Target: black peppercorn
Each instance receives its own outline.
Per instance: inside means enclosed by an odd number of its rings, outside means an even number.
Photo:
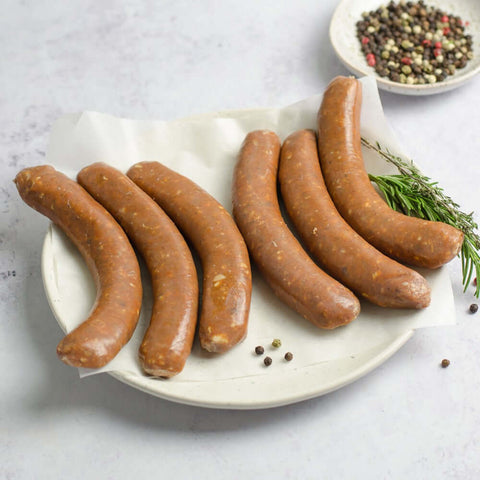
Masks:
[[[258,355],[262,355],[264,352],[264,347],[262,346],[257,346],[255,349],[255,353]]]
[[[362,20],[358,21],[356,34],[369,66],[373,67],[379,76],[386,77],[395,82],[410,84],[423,84],[440,82],[455,74],[456,69],[464,68],[473,57],[472,36],[465,34],[465,27],[469,24],[456,16],[452,15],[432,6],[427,6],[421,1],[397,2],[392,1],[376,9],[362,14]],[[405,58],[409,58],[409,64],[405,63]]]
[[[478,305],[476,304],[471,304],[469,308],[469,310],[472,314],[477,312],[478,310]]]
[[[291,352],[287,352],[284,357],[286,361],[291,361],[293,358],[293,354]]]
[[[447,359],[443,359],[441,362],[441,366],[442,368],[446,368],[450,365],[450,361]]]
[[[270,366],[272,363],[272,358],[268,356],[266,358],[265,356],[264,362],[265,366]]]

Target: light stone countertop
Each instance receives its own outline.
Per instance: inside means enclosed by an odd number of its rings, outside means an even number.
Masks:
[[[459,259],[448,265],[455,297],[457,326],[419,330],[390,360],[362,379],[333,393],[293,405],[266,410],[236,411],[205,409],[172,403],[140,392],[104,374],[79,380],[77,371],[59,362],[54,349],[63,335],[48,306],[41,280],[40,254],[48,220],[21,203],[12,181],[18,170],[44,162],[50,127],[61,114],[90,110],[139,119],[172,119],[215,110],[286,105],[322,91],[334,76],[348,74],[333,53],[328,40],[328,25],[337,1],[222,1],[152,0],[38,2],[4,0],[0,22],[0,158],[2,171],[0,190],[0,359],[3,372],[0,400],[0,479],[146,478],[211,479],[275,478],[280,479],[480,479],[480,314],[467,313],[474,294],[462,292]],[[425,173],[437,180],[465,211],[475,211],[479,222],[480,80],[478,76],[458,90],[427,97],[406,97],[380,92],[385,114],[394,132]],[[446,370],[438,367],[443,357],[452,363]]]

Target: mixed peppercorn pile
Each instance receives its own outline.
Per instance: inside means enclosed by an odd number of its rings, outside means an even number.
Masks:
[[[459,69],[464,68],[469,60],[473,58],[472,39],[471,35],[465,33],[465,28],[469,25],[459,17],[427,5],[422,0],[418,2],[392,1],[388,4],[380,6],[377,10],[362,13],[362,18],[356,25],[358,38],[367,62],[381,77],[386,77],[395,82],[406,84],[431,84],[443,81]]]

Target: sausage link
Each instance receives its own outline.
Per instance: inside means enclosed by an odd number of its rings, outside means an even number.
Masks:
[[[85,260],[93,276],[97,289],[96,299],[88,318],[62,339],[57,348],[57,353],[60,359],[67,364],[75,367],[98,368],[103,366],[113,359],[131,337],[138,321],[142,298],[142,289],[139,265],[135,253],[124,232],[110,214],[99,204],[78,184],[49,165],[23,169],[14,180],[21,197],[28,205],[49,218],[54,223],[59,226],[76,246]]]
[[[155,376],[169,378],[181,372],[191,351],[197,318],[198,298],[198,281],[192,255],[184,239],[172,221],[158,205],[128,177],[116,169],[103,163],[96,163],[82,169],[77,176],[77,181],[100,203],[115,217],[144,259],[152,281],[153,303],[151,318],[139,350],[139,357],[144,371]]]
[[[424,308],[430,303],[430,289],[426,281],[421,275],[379,252],[352,229],[338,213],[328,193],[322,175],[318,157],[316,136],[314,130],[301,130],[292,134],[284,141],[281,152],[279,175],[282,196],[287,211],[300,236],[316,260],[336,279],[359,295],[380,306],[396,308]]]
[[[199,255],[203,272],[203,280],[202,303],[199,321],[199,336],[202,347],[207,351],[220,353],[228,350],[243,340],[247,334],[248,320],[251,297],[251,272],[247,248],[241,235],[232,218],[222,205],[195,183],[158,162],[140,162],[129,169],[127,175],[159,204],[188,239]]]
[[[275,133],[265,130],[260,130],[249,133],[244,140],[234,172],[233,191],[233,215],[245,239],[253,260],[277,296],[285,303],[318,327],[330,329],[349,323],[358,316],[360,309],[359,301],[348,289],[322,271],[311,259],[296,239],[283,220],[277,197],[277,174],[280,150],[280,140]]]
[[[326,185],[337,209],[354,230],[383,253],[403,263],[420,267],[437,268],[448,262],[458,254],[463,242],[463,233],[457,229],[442,222],[435,222],[407,216],[391,209],[377,192],[371,183],[365,168],[361,151],[360,122],[360,114],[362,95],[360,82],[352,78],[337,77],[330,84],[325,91],[318,115],[318,142],[321,165]]]

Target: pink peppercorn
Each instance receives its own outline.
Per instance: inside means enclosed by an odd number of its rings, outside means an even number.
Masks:
[[[372,53],[370,53],[366,55],[366,59],[369,66],[373,66],[372,67],[376,65],[376,59],[374,54]]]
[[[450,27],[447,27],[443,28],[443,33],[444,35],[448,35],[449,34],[451,30]]]
[[[406,65],[411,65],[412,63],[412,59],[408,57],[403,57],[401,60],[402,63]]]
[[[434,53],[433,51],[435,57],[437,57],[441,55],[442,54],[442,50],[438,48],[434,49]]]
[[[437,49],[441,49],[442,47],[442,42],[438,41],[436,43],[435,41],[434,47]]]
[[[450,22],[449,21],[449,17],[447,15],[443,15],[441,18],[441,22],[444,23]]]
[[[430,47],[431,45],[431,40],[427,39],[424,39],[422,42],[423,45],[427,47]]]
[[[363,38],[362,36],[361,43],[364,44],[368,44],[370,40],[369,39],[369,38],[364,36]]]

